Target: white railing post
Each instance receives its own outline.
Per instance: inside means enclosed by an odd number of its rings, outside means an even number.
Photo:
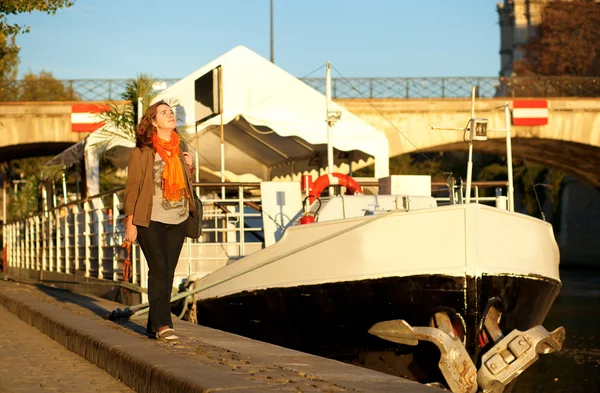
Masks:
[[[54,244],[53,231],[52,233],[53,228],[53,224],[55,217],[54,213],[51,211],[48,215],[47,227],[48,239],[48,260],[49,264],[48,269],[50,271],[54,271]]]
[[[6,269],[9,266],[14,264],[14,250],[15,252],[14,245],[14,228],[15,224],[13,223],[9,224],[8,228],[7,239],[8,246],[7,259],[8,263],[6,265]]]
[[[18,267],[18,249],[17,232],[18,228],[17,227],[18,223],[14,221],[12,231],[12,245],[11,249],[13,250],[12,253],[12,264],[14,267]]]
[[[89,278],[90,276],[91,258],[91,254],[90,250],[91,246],[90,235],[91,237],[90,228],[90,202],[86,201],[84,204],[84,239],[85,261],[85,277]]]
[[[70,247],[71,243],[70,238],[69,221],[70,213],[71,209],[69,207],[65,207],[66,213],[64,219],[65,224],[64,227],[64,253],[65,269],[65,273],[70,274],[71,272],[71,256]]]
[[[79,241],[80,235],[79,230],[80,232],[79,220],[80,212],[79,205],[74,205],[73,210],[73,242],[74,250],[73,248],[74,270],[74,274],[78,271],[80,267],[80,262]]]
[[[18,266],[18,262],[17,235],[17,224],[15,221],[12,226],[12,248],[11,246],[12,252],[12,256],[11,261],[13,266],[17,267]]]
[[[117,227],[118,211],[119,213],[118,207],[119,201],[118,196],[114,192],[112,200],[112,213],[109,217],[109,225],[112,225],[112,230],[110,235],[110,239],[112,239],[113,247],[113,281],[118,281],[118,249],[121,243],[120,238],[118,234]]]
[[[22,220],[22,223],[24,227],[24,264],[23,268],[30,269],[31,264],[30,263],[31,252],[30,247],[30,242],[31,238],[30,236],[29,219],[27,218]]]
[[[24,269],[25,265],[25,254],[24,250],[25,246],[25,241],[23,231],[23,221],[18,221],[18,227],[19,249],[19,267]]]
[[[55,244],[55,251],[56,265],[55,263],[56,271],[60,273],[64,271],[63,267],[61,264],[61,259],[63,255],[61,241],[62,234],[61,221],[61,213],[62,209],[54,209],[55,219],[55,239],[56,237]]]
[[[35,265],[35,252],[34,248],[35,244],[35,236],[34,221],[34,217],[29,217],[26,224],[29,230],[29,234],[28,253],[29,259],[28,263],[29,265],[29,269],[35,270],[36,266]]]
[[[146,290],[148,286],[147,282],[148,278],[148,270],[146,258],[143,252],[140,247],[140,284],[139,284],[141,288],[146,288]],[[142,301],[144,303],[148,301],[147,293],[141,293]]]
[[[41,245],[42,239],[40,227],[40,216],[38,215],[34,217],[35,235],[35,248],[34,246],[35,254],[35,269],[39,271],[42,269],[42,254]]]
[[[42,249],[42,270],[44,271],[48,269],[49,260],[48,257],[48,251],[49,247],[48,240],[48,229],[47,231],[48,218],[45,213],[41,218],[41,227]]]
[[[104,257],[103,246],[103,240],[104,230],[103,226],[104,214],[101,208],[97,208],[94,205],[94,210],[96,218],[95,223],[96,221],[97,245],[97,261],[98,265],[97,274],[97,278],[102,279],[104,278],[103,257]]]
[[[240,251],[240,257],[245,256],[245,235],[244,212],[244,200],[243,187],[239,185],[238,190],[238,201],[239,201],[238,205],[239,221],[238,219],[240,229],[239,233]]]
[[[137,251],[137,247],[135,244],[131,244],[130,248],[131,252],[130,259],[131,257],[132,269],[132,284],[136,284],[138,281],[137,277],[138,271],[137,254],[136,249]]]

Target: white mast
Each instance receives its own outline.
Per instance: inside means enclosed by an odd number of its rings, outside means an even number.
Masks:
[[[469,140],[469,151],[467,169],[467,179],[466,192],[465,203],[470,203],[470,199],[472,178],[472,171],[473,163],[472,165],[473,145],[473,140]],[[471,96],[472,100],[471,105],[471,119],[474,119],[475,115],[475,98],[476,86],[472,86],[472,92]],[[471,129],[474,127],[473,120],[471,120],[470,125]]]
[[[497,129],[491,128],[487,128],[487,119],[479,118],[475,118],[475,98],[476,86],[472,86],[471,118],[469,124],[469,136],[468,140],[469,150],[467,169],[467,179],[465,203],[470,203],[470,199],[472,179],[472,166],[473,144],[474,140],[487,140],[487,131],[506,132],[506,147],[507,163],[508,185],[507,190],[508,210],[514,212],[514,185],[513,174],[512,153],[511,140],[510,111],[508,102],[504,103],[505,119],[505,127]],[[453,130],[466,132],[463,128],[430,127],[433,129],[442,130]]]
[[[508,188],[507,192],[508,196],[508,207],[509,211],[514,212],[514,196],[513,173],[511,139],[510,114],[509,106],[508,102],[505,102],[505,112],[506,146],[507,161],[508,183]]]
[[[330,112],[331,96],[331,67],[330,62],[326,62],[326,112],[327,120],[326,118],[327,128],[327,146],[328,168],[328,172],[329,174],[333,173],[333,166],[334,162],[333,155],[332,132],[332,126],[329,116]]]

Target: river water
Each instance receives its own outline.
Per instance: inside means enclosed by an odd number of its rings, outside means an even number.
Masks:
[[[600,392],[600,270],[560,270],[563,286],[548,315],[543,325],[550,331],[559,326],[565,326],[567,336],[561,352],[544,355],[518,378],[512,393],[554,392],[585,393]]]

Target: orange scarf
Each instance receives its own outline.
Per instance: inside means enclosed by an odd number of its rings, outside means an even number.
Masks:
[[[180,157],[180,139],[177,133],[173,132],[169,141],[164,140],[158,137],[156,133],[153,134],[152,139],[153,146],[165,163],[164,170],[162,176],[162,181],[163,195],[166,200],[173,201],[178,201],[188,196],[188,192],[186,186],[183,169]]]

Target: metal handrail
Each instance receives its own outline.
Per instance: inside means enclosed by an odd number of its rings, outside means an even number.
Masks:
[[[7,263],[11,266],[36,270],[66,273],[84,272],[84,276],[122,282],[123,278],[124,255],[120,248],[124,238],[124,220],[122,194],[125,188],[121,187],[114,190],[67,203],[42,213],[9,223],[4,226],[4,231],[7,249]],[[211,243],[188,240],[182,255],[181,261],[190,265],[191,261],[207,258],[198,256],[208,247],[217,247],[210,254],[209,260],[224,264],[230,259],[237,259],[264,246],[262,241],[249,243],[245,238],[245,234],[263,230],[260,226],[244,226],[245,219],[256,219],[262,214],[245,210],[244,187],[251,188],[257,184],[229,183],[219,183],[219,187],[237,188],[236,196],[224,200],[232,203],[238,211],[211,212],[205,220],[205,237],[216,236]],[[145,286],[147,275],[147,266],[138,245],[134,245],[131,249],[132,277],[131,284]],[[211,199],[206,194],[202,197],[206,211],[210,211],[216,200],[223,201],[219,193],[217,199]],[[218,233],[222,234],[222,242],[218,242]],[[113,201],[106,200],[109,196]]]
[[[600,97],[600,77],[546,76],[482,76],[480,77],[370,77],[332,78],[332,98],[337,99],[366,97],[365,98],[469,98],[471,86],[478,86],[478,97]],[[121,99],[127,83],[132,79],[71,79],[61,81],[67,93],[63,101],[73,100],[100,101]],[[6,100],[20,101],[18,92],[31,84],[32,81],[15,80],[17,81],[0,81],[0,92],[12,92],[4,95]],[[325,91],[325,78],[321,77],[300,78],[305,83],[321,92]],[[179,78],[159,79],[168,86],[177,82]]]

